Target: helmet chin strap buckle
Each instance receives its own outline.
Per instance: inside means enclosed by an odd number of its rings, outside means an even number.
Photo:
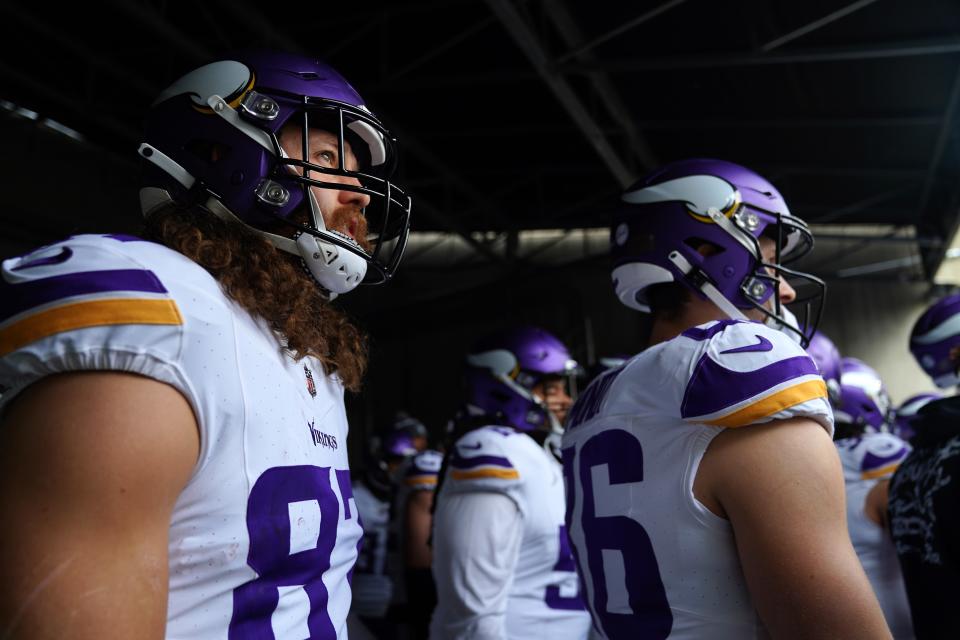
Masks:
[[[688,281],[699,290],[725,314],[731,319],[738,320],[748,320],[741,310],[732,304],[709,280],[700,270],[695,267],[678,251],[672,251],[668,256],[669,260],[677,267]]]

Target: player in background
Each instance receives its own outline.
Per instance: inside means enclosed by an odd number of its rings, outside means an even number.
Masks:
[[[895,639],[912,640],[914,633],[903,578],[889,529],[888,512],[888,495],[890,478],[910,452],[911,446],[889,431],[889,400],[885,386],[876,371],[861,361],[844,357],[839,363],[841,372],[840,401],[835,408],[835,442],[843,468],[847,501],[847,523],[851,541],[880,604],[887,623]]]
[[[936,392],[924,392],[913,395],[905,400],[893,411],[894,417],[894,423],[892,427],[892,432],[906,442],[910,442],[916,434],[915,425],[919,418],[919,411],[929,402],[944,398],[943,394]]]
[[[567,491],[567,525],[595,628],[608,639],[809,637],[890,638],[881,611],[846,533],[842,469],[832,442],[833,420],[825,385],[812,359],[803,351],[819,319],[813,294],[796,325],[782,310],[784,304],[801,302],[786,279],[822,290],[822,281],[783,266],[812,248],[812,237],[804,222],[791,215],[777,189],[756,173],[727,161],[686,159],[658,169],[628,189],[611,228],[614,288],[624,305],[654,315],[649,348],[593,382],[575,404],[563,436],[563,462]]]
[[[832,406],[836,407],[840,399],[840,382],[841,372],[840,368],[841,358],[839,351],[833,342],[822,332],[818,330],[812,336],[806,350],[816,364],[819,372],[827,387],[829,400]]]
[[[960,536],[960,398],[954,395],[926,403],[919,411],[917,419],[910,425],[917,431],[911,442],[914,450],[900,466],[890,483],[889,510],[890,526],[905,581],[916,637],[921,640],[951,638],[957,634],[955,585],[960,581],[960,554],[956,548]],[[936,301],[918,319],[911,332],[909,348],[920,366],[940,389],[954,388],[960,381],[960,295],[953,294]]]
[[[353,491],[363,530],[363,539],[352,582],[354,598],[351,610],[371,632],[379,637],[391,634],[398,622],[387,614],[394,597],[396,580],[390,573],[388,562],[388,546],[391,533],[391,509],[396,493],[399,471],[404,461],[417,453],[416,444],[412,435],[400,430],[392,430],[382,437],[372,438],[362,475],[355,480]]]
[[[118,235],[81,235],[2,262],[0,284],[0,386],[5,387],[0,416],[0,567],[0,626],[4,636],[20,638],[237,638],[344,637],[351,596],[349,581],[361,533],[349,479],[344,388],[357,390],[366,363],[366,340],[329,301],[364,282],[384,282],[397,266],[408,228],[410,201],[389,179],[397,157],[394,141],[342,75],[313,57],[253,52],[232,56],[194,70],[173,83],[150,107],[140,154],[145,166],[141,203],[146,219],[144,239]]]
[[[564,497],[561,467],[556,455],[557,435],[571,403],[563,379],[578,369],[567,349],[556,337],[539,328],[523,327],[498,332],[479,341],[467,356],[467,409],[459,422],[478,426],[458,438],[448,455],[435,510],[433,536],[434,560],[433,571],[437,586],[438,603],[430,627],[431,639],[492,640],[539,638],[582,640],[588,636],[590,623],[583,604],[563,522]]]

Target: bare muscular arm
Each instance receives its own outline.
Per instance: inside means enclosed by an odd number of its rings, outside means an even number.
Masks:
[[[831,439],[820,425],[809,419],[800,418],[727,430],[716,437],[709,447],[695,481],[695,494],[709,509],[731,520],[739,556],[755,607],[773,638],[813,638],[878,639],[891,637],[874,594],[853,549],[846,526],[844,485],[839,459]]]
[[[199,438],[194,414],[184,397],[169,385],[131,374],[104,372],[59,374],[37,382],[15,399],[0,417],[0,562],[5,577],[0,582],[0,637],[42,639],[162,638],[165,630],[168,581],[167,544],[172,509],[198,458]]]

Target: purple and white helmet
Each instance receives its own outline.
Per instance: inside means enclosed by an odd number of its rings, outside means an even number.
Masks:
[[[957,371],[960,360],[953,353],[956,348],[960,346],[960,294],[954,294],[942,298],[927,309],[916,322],[911,332],[909,347],[911,352],[921,367],[933,380],[939,388],[948,388],[960,384],[960,376]]]
[[[885,432],[889,430],[891,403],[889,395],[878,372],[861,360],[851,357],[843,357],[840,362],[840,403],[834,410],[835,422],[862,427],[865,433]]]
[[[840,401],[841,357],[837,348],[829,338],[821,332],[817,331],[812,336],[806,350],[816,364],[826,384],[831,404],[836,407]]]
[[[916,435],[915,424],[917,422],[919,410],[929,402],[943,398],[944,395],[934,392],[916,394],[903,401],[901,405],[894,410],[895,420],[893,429],[893,433],[904,440],[909,441]]]
[[[622,196],[623,203],[615,214],[610,234],[614,267],[612,275],[617,296],[628,307],[649,313],[648,286],[677,281],[714,303],[731,319],[744,319],[742,309],[762,309],[770,323],[798,335],[802,344],[807,344],[819,321],[825,284],[816,277],[784,268],[782,265],[806,255],[813,247],[813,238],[804,221],[791,215],[784,200],[773,184],[749,169],[723,160],[691,159],[669,163],[630,186]],[[795,320],[782,311],[778,293],[780,275],[815,285],[816,292],[798,303],[805,303],[803,323]],[[776,241],[777,253],[773,263],[764,263],[758,239],[765,235]],[[703,256],[698,248],[708,242],[715,250]]]
[[[161,93],[146,115],[145,140],[138,150],[146,166],[140,202],[145,216],[171,201],[202,205],[221,218],[242,223],[284,251],[299,257],[316,282],[333,296],[350,291],[360,283],[377,284],[390,280],[398,265],[407,239],[411,201],[390,179],[398,160],[395,141],[339,72],[313,57],[280,53],[249,52],[207,64],[181,77]],[[366,194],[371,202],[364,210],[368,228],[369,253],[346,233],[328,229],[311,190],[312,186]],[[300,126],[304,158],[310,159],[309,132],[311,127],[329,130],[338,140],[338,167],[331,167],[289,158],[279,144],[280,131],[287,125]],[[349,143],[360,163],[357,172],[344,167],[345,143]],[[359,184],[335,182],[342,177],[354,178]],[[291,229],[287,235],[276,234],[278,226]]]
[[[560,424],[542,401],[531,390],[547,376],[573,376],[579,369],[577,362],[573,360],[566,346],[557,338],[543,329],[532,327],[520,327],[495,333],[478,341],[467,357],[468,368],[466,374],[467,400],[470,411],[497,417],[516,429],[524,431],[560,431]]]

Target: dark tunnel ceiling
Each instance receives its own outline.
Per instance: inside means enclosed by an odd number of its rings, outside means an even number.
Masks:
[[[813,223],[914,225],[924,240],[928,269],[941,259],[944,241],[956,227],[960,161],[957,108],[960,85],[960,4],[953,0],[818,0],[654,1],[641,3],[564,1],[327,2],[274,5],[252,1],[164,2],[113,0],[96,4],[8,2],[0,6],[5,54],[0,62],[1,99],[32,109],[83,134],[88,144],[121,166],[134,155],[142,113],[157,92],[181,73],[230,49],[269,46],[317,54],[342,71],[399,138],[404,152],[400,182],[415,194],[415,229],[459,232],[603,226],[618,190],[656,163],[691,155],[727,158],[764,172],[784,193],[794,213]]]

